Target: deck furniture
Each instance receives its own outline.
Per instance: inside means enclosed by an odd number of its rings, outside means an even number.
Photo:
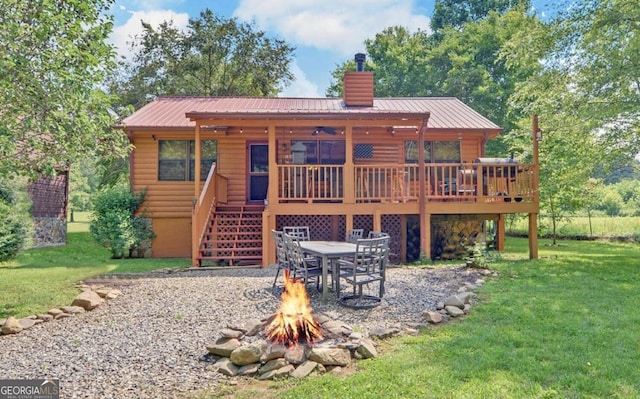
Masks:
[[[337,276],[333,271],[335,265],[331,262],[341,259],[340,258],[354,255],[356,250],[357,245],[354,243],[334,241],[300,241],[300,246],[305,254],[315,256],[321,259],[322,283],[322,298],[325,303],[328,299],[329,289],[327,282],[329,273],[331,272],[333,281],[337,281]]]
[[[319,289],[320,279],[321,275],[323,278],[323,285],[325,282],[323,268],[317,265],[312,263],[301,247],[301,241],[298,237],[284,233],[284,240],[287,258],[290,263],[292,272],[294,278],[302,280],[306,286],[311,278],[316,278],[316,288]]]
[[[287,270],[291,271],[291,264],[288,259],[286,251],[284,237],[284,233],[281,231],[272,230],[272,237],[273,237],[276,250],[276,263],[277,269],[273,284],[274,288],[275,286],[281,269]]]
[[[347,231],[346,236],[345,238],[347,242],[351,242],[355,243],[358,239],[363,238],[364,230],[365,229],[351,229]]]
[[[284,234],[290,235],[296,237],[301,241],[310,241],[310,231],[308,226],[284,226],[283,229]]]
[[[388,261],[389,243],[389,235],[377,238],[361,239],[357,240],[355,254],[351,260],[342,259],[338,261],[336,281],[336,287],[339,298],[339,303],[344,306],[359,309],[364,309],[374,307],[379,305],[384,294],[385,270]],[[340,279],[344,279],[349,284],[353,285],[353,294],[350,295],[340,296]],[[363,286],[378,282],[379,286],[378,295],[365,295],[363,292]]]

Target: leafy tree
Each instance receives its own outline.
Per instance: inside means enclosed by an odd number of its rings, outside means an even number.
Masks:
[[[33,228],[29,211],[30,203],[28,199],[22,179],[8,180],[0,177],[0,263],[15,258],[19,251],[26,247],[29,243]]]
[[[37,0],[33,1],[5,0],[0,3],[0,114],[0,175],[37,175],[41,173],[53,175],[54,171],[81,154],[118,155],[126,153],[128,146],[126,138],[110,129],[115,120],[109,111],[110,99],[99,87],[114,65],[114,52],[105,42],[112,29],[112,21],[107,12],[113,0],[69,0],[59,1]]]
[[[256,96],[274,96],[294,78],[289,68],[294,47],[287,45],[284,41],[267,37],[264,32],[256,30],[253,25],[239,22],[234,18],[225,20],[206,8],[196,19],[191,19],[185,32],[175,27],[172,21],[165,21],[156,29],[142,21],[143,34],[133,40],[131,47],[135,54],[130,64],[122,64],[123,69],[111,80],[110,89],[121,97],[123,104],[132,104],[136,109],[148,102],[150,96],[173,95],[233,96],[241,95]]]
[[[437,34],[442,28],[449,27],[456,29],[462,29],[467,22],[477,22],[488,16],[490,12],[504,13],[510,9],[521,7],[528,7],[530,1],[516,0],[436,0],[434,11],[431,21],[431,28]]]

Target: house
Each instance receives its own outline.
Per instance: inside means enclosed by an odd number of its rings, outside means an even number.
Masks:
[[[265,266],[274,261],[275,255],[270,231],[288,225],[310,225],[313,239],[343,239],[346,229],[382,230],[391,234],[391,250],[395,261],[413,260],[420,256],[446,258],[468,243],[467,238],[485,234],[486,220],[497,226],[496,240],[498,249],[504,246],[504,218],[506,214],[529,214],[530,257],[537,257],[536,218],[539,211],[537,165],[520,163],[510,158],[485,158],[485,143],[500,134],[501,128],[455,98],[374,98],[372,73],[364,71],[360,62],[357,70],[344,75],[344,98],[165,97],[156,99],[125,119],[119,127],[127,134],[135,148],[131,156],[131,185],[133,190],[147,189],[146,205],[157,237],[152,242],[152,257],[190,257],[195,266],[211,262],[230,265],[257,264]]]

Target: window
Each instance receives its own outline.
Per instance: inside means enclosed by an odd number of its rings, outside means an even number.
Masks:
[[[336,140],[307,140],[303,141],[291,141],[291,148],[297,143],[300,143],[304,145],[306,149],[306,164],[342,165],[345,163],[345,142]]]
[[[158,181],[193,181],[195,170],[195,140],[159,140],[159,153],[158,176]],[[217,159],[217,141],[213,140],[203,140],[201,143],[201,173],[200,180],[205,181],[211,166]]]
[[[430,163],[457,163],[461,161],[460,145],[459,141],[425,141],[424,145],[425,151],[425,162]],[[418,141],[405,141],[405,163],[418,163]]]

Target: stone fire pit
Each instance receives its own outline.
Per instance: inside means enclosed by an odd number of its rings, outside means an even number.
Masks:
[[[360,333],[353,331],[351,327],[339,321],[334,320],[323,314],[314,314],[312,318],[320,324],[324,339],[314,344],[300,344],[292,346],[271,342],[266,339],[265,328],[272,318],[261,320],[242,327],[231,326],[221,331],[221,337],[214,343],[207,345],[207,353],[205,360],[214,362],[219,372],[228,376],[249,376],[264,380],[288,376],[296,378],[305,377],[314,372],[321,373],[338,368],[349,366],[354,359],[363,359],[376,357],[377,353],[374,342]]]

